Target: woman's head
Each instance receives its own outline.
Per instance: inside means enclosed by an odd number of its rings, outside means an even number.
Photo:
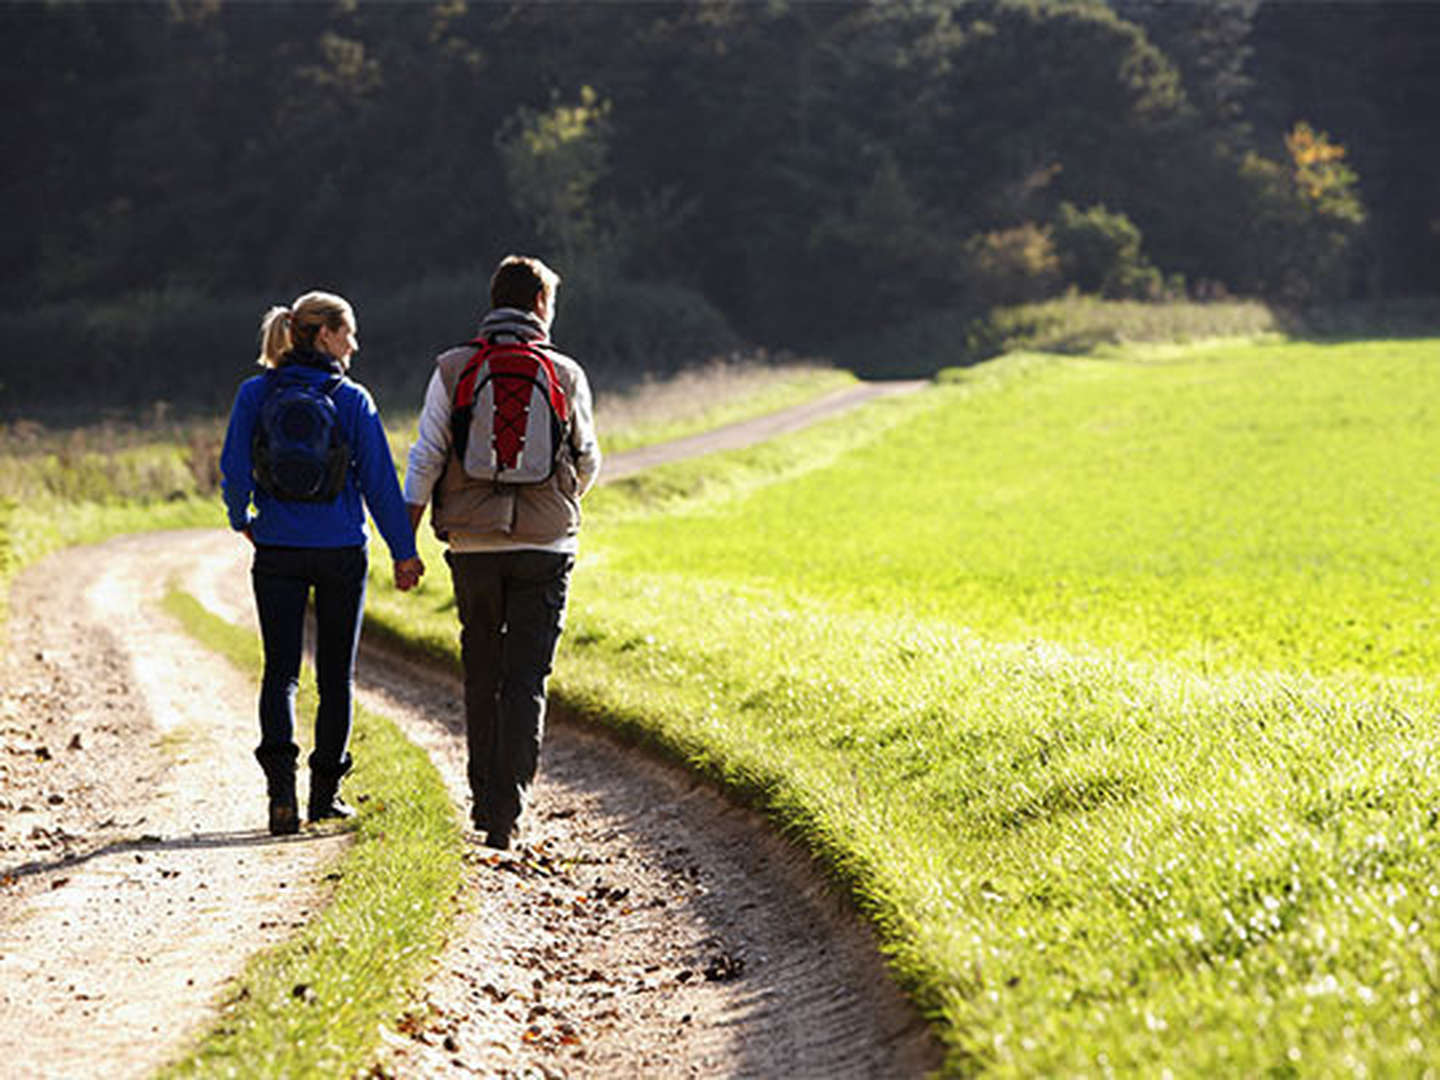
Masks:
[[[259,365],[272,368],[278,366],[287,354],[296,350],[326,352],[347,366],[351,355],[358,350],[357,327],[352,307],[344,298],[331,293],[313,291],[301,295],[288,307],[274,306],[266,312],[261,322]]]

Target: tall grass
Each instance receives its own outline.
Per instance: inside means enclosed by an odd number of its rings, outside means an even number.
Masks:
[[[666,378],[649,378],[620,390],[607,389],[597,394],[595,405],[597,426],[604,451],[609,454],[679,438],[780,410],[857,382],[852,374],[820,363],[793,361],[770,362],[762,357],[717,359]]]
[[[29,502],[51,499],[63,502],[148,503],[208,496],[219,490],[218,458],[225,427],[219,419],[174,421],[161,410],[152,410],[143,422],[108,421],[71,428],[51,428],[31,421],[0,425],[0,498]]]
[[[1035,351],[1080,355],[1101,347],[1137,343],[1183,343],[1280,333],[1283,322],[1260,302],[1235,300],[1203,302],[1184,301],[1150,302],[1105,300],[1097,297],[1074,294],[1047,301],[994,309],[983,313],[961,310],[917,313],[909,320],[873,333],[853,335],[836,344],[835,361],[865,377],[888,378],[932,375],[942,368],[973,365],[1012,352]]]
[[[109,421],[77,427],[54,428],[26,420],[0,425],[0,638],[3,642],[9,585],[16,571],[63,546],[95,542],[119,533],[196,526],[224,526],[224,514],[218,504],[218,453],[224,425],[216,420],[179,422],[164,413],[152,411],[142,423]]]

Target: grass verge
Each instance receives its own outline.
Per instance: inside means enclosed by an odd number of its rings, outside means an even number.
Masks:
[[[218,1022],[193,1051],[159,1075],[166,1077],[213,1076],[293,1077],[354,1075],[375,1054],[381,1026],[402,1013],[411,991],[443,944],[444,924],[461,878],[461,830],[440,777],[424,752],[406,740],[391,722],[357,708],[354,733],[356,767],[349,784],[367,794],[355,823],[355,840],[333,869],[338,881],[330,904],[289,942],[252,958],[223,1008]],[[171,591],[165,605],[201,643],[258,678],[260,664],[254,635],[213,615],[187,594]]]
[[[0,647],[8,640],[7,630],[9,593],[12,580],[26,566],[63,547],[96,542],[123,533],[207,526],[223,523],[223,513],[211,498],[185,497],[169,501],[101,501],[73,502],[47,495],[22,500],[0,496]]]

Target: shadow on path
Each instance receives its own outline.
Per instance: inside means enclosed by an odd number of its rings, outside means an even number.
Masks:
[[[134,852],[158,852],[203,849],[234,849],[306,843],[331,838],[336,830],[311,831],[289,836],[273,836],[263,829],[250,830],[205,832],[170,838],[148,835],[116,841],[79,853],[70,852],[50,860],[34,860],[8,868],[0,868],[0,884],[11,884],[24,878],[57,870],[76,868],[98,858]]]

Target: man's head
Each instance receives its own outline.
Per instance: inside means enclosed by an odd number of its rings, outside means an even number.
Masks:
[[[535,313],[549,326],[555,311],[555,295],[561,280],[559,275],[540,260],[529,256],[510,255],[501,260],[491,280],[491,303],[494,308],[508,307]]]

